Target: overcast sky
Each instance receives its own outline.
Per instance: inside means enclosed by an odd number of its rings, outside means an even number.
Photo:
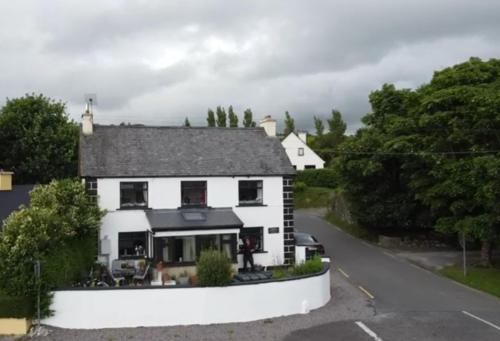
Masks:
[[[369,110],[368,93],[387,82],[403,87],[415,87],[430,79],[434,70],[478,56],[484,59],[500,57],[500,0],[421,0],[243,1],[177,1],[155,0],[131,1],[67,1],[1,1],[0,8],[0,96],[2,105],[7,97],[12,98],[35,92],[66,102],[71,116],[78,121],[84,106],[84,93],[96,93],[98,100],[94,121],[104,124],[126,122],[160,125],[180,125],[187,116],[193,125],[206,125],[206,108],[232,104],[238,114],[250,106],[257,120],[269,113],[281,123],[287,109],[295,119],[297,129],[312,129],[312,115],[327,117],[332,108],[341,110],[351,132],[359,126],[359,119]]]

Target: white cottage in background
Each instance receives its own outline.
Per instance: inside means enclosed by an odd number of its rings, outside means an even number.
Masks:
[[[320,169],[324,168],[325,161],[318,156],[306,143],[307,133],[303,132],[299,132],[298,135],[292,132],[282,141],[282,144],[285,149],[288,156],[292,164],[296,170],[313,169]]]
[[[109,265],[116,259],[132,259],[136,257],[146,257],[156,261],[164,261],[170,269],[192,267],[202,248],[216,247],[226,252],[241,267],[243,262],[238,247],[243,237],[248,236],[254,241],[258,251],[254,254],[255,263],[267,266],[294,262],[292,178],[295,172],[279,140],[266,134],[263,128],[214,128],[160,127],[136,125],[105,126],[92,124],[92,113],[86,112],[83,116],[82,130],[80,136],[79,171],[89,193],[97,197],[100,208],[106,210],[99,236],[99,259]]]

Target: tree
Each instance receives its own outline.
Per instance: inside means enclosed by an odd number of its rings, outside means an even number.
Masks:
[[[284,135],[287,136],[291,133],[294,132],[295,132],[295,127],[294,120],[290,115],[288,111],[286,111],[285,114],[285,124]]]
[[[350,199],[356,216],[366,226],[381,226],[394,228],[433,227],[442,233],[464,233],[482,242],[481,262],[484,266],[491,264],[491,247],[500,234],[500,211],[498,207],[499,179],[500,119],[500,60],[494,59],[484,62],[477,58],[472,58],[467,62],[436,72],[430,82],[415,90],[405,89],[396,89],[394,85],[386,85],[370,94],[372,112],[363,118],[364,127],[357,132],[355,137],[341,145],[342,154],[337,163],[342,175],[343,186]]]
[[[191,125],[189,120],[186,116],[184,123],[184,127],[191,127]]]
[[[244,111],[244,113],[243,126],[247,128],[256,126],[256,122],[253,121],[253,114],[250,108],[249,108]]]
[[[336,146],[340,144],[344,140],[346,128],[346,123],[343,121],[341,113],[337,110],[332,110],[331,115],[331,119],[328,119],[327,121],[329,128],[329,134],[328,132],[329,138],[330,146]]]
[[[215,127],[216,124],[215,115],[212,109],[208,109],[207,118],[208,127]]]
[[[70,285],[81,279],[81,273],[88,272],[94,262],[97,251],[97,234],[103,213],[98,207],[96,202],[86,194],[84,186],[79,179],[66,179],[58,181],[53,181],[47,185],[37,185],[30,194],[31,199],[29,207],[23,207],[19,210],[15,211],[5,220],[3,229],[0,235],[0,291],[12,296],[29,297],[34,307],[38,284],[41,290],[42,314],[46,317],[50,312],[50,291],[59,286]],[[34,276],[33,267],[36,260],[41,261],[43,271],[40,281]]]
[[[226,127],[227,125],[227,116],[224,108],[220,106],[217,106],[216,111],[216,122],[218,127]]]
[[[235,128],[233,127],[238,127],[238,118],[236,114],[234,113],[233,108],[230,104],[228,110],[229,126]]]
[[[314,123],[316,131],[316,135],[320,137],[321,136],[323,136],[325,126],[324,128],[324,126],[323,121],[319,118],[315,116],[314,117]]]
[[[52,179],[77,176],[79,128],[77,124],[68,117],[64,103],[56,101],[42,95],[28,94],[23,97],[7,100],[6,104],[0,109],[0,168],[15,171],[15,182],[19,184],[38,183],[47,183]]]

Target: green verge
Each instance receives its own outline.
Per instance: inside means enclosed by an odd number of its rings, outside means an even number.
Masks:
[[[352,235],[355,237],[365,240],[371,243],[378,243],[378,234],[372,231],[357,225],[358,224],[352,224],[344,221],[337,216],[331,211],[328,211],[325,217],[327,221],[343,230],[343,231]]]
[[[315,208],[328,207],[330,203],[330,200],[333,194],[334,190],[329,188],[319,187],[310,187],[306,186],[302,191],[296,191],[294,194],[294,204],[296,209],[309,208]]]
[[[437,271],[441,274],[456,281],[471,287],[491,294],[500,297],[500,268],[496,267],[492,268],[472,267],[468,267],[466,278],[463,274],[463,269],[459,266],[450,266]]]

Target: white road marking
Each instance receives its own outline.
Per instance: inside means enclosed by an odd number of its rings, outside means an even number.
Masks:
[[[359,327],[371,337],[375,340],[378,341],[383,341],[379,336],[366,326],[363,322],[359,321],[355,321],[356,325]]]
[[[341,273],[344,277],[349,278],[350,276],[340,268],[338,268],[339,272],[341,272]]]
[[[369,244],[368,242],[362,241],[360,242],[366,246],[371,247],[369,248],[373,248],[373,245]]]
[[[494,324],[477,316],[470,313],[466,311],[462,311],[462,313],[466,315],[484,323],[498,330],[500,330],[500,326]]]
[[[396,259],[396,256],[388,252],[384,251],[383,252],[384,254],[394,259]]]

